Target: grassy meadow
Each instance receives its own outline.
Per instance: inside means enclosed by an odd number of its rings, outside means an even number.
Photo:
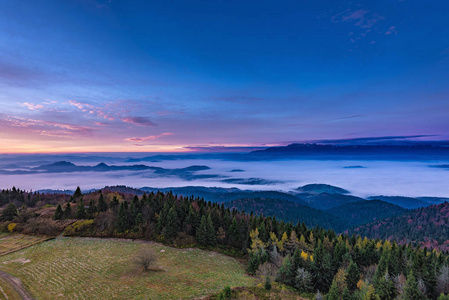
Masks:
[[[49,238],[46,237],[41,237],[21,234],[17,234],[1,233],[0,236],[0,256],[37,244]]]
[[[111,298],[134,299],[178,299],[192,298],[215,293],[228,285],[232,287],[236,286],[253,285],[256,281],[251,277],[247,276],[243,265],[233,258],[213,252],[204,251],[197,249],[177,249],[164,246],[160,244],[126,240],[83,238],[56,238],[0,257],[0,269],[22,280],[23,284],[32,295],[38,299],[107,299]],[[133,256],[144,247],[151,247],[157,255],[157,266],[147,273],[133,263]]]

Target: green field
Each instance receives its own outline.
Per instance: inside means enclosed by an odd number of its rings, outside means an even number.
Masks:
[[[0,256],[5,254],[19,250],[33,245],[39,243],[48,239],[47,237],[32,236],[28,235],[18,234],[0,233]]]
[[[137,241],[84,238],[58,238],[0,257],[0,269],[22,280],[24,285],[33,296],[39,299],[106,299],[110,298],[133,299],[182,299],[202,296],[217,292],[227,285],[232,286],[254,285],[255,280],[245,274],[244,266],[233,258],[213,252],[204,251],[197,249],[177,249],[168,247],[155,243],[146,243]],[[143,247],[150,247],[158,254],[157,270],[145,272],[133,264],[133,256]],[[166,252],[160,252],[163,248]]]

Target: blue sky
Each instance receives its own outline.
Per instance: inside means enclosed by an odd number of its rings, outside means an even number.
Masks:
[[[161,151],[185,151],[186,147],[209,146],[252,146],[275,145],[304,140],[353,138],[377,136],[432,135],[432,139],[449,139],[449,3],[445,1],[216,1],[114,1],[77,0],[73,1],[1,1],[0,7],[0,102],[3,108],[0,114],[0,152]]]

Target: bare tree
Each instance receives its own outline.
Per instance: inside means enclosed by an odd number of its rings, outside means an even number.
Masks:
[[[440,268],[439,273],[439,274],[437,278],[437,290],[438,294],[443,293],[447,294],[448,292],[449,294],[449,267],[444,265]]]
[[[139,267],[143,268],[145,270],[143,271],[148,271],[150,267],[151,267],[156,264],[157,257],[155,253],[152,249],[148,248],[143,248],[138,252],[134,258],[134,263]]]

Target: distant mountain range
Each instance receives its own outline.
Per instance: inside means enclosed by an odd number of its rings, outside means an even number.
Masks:
[[[401,158],[408,159],[432,159],[440,157],[449,158],[449,147],[445,144],[416,144],[398,145],[394,144],[390,145],[340,145],[328,144],[306,143],[295,143],[287,146],[271,147],[264,150],[257,150],[250,153],[252,155],[258,155],[268,157],[274,156],[281,157],[315,156],[322,157],[345,156],[362,157],[366,159],[374,158],[379,159]]]

